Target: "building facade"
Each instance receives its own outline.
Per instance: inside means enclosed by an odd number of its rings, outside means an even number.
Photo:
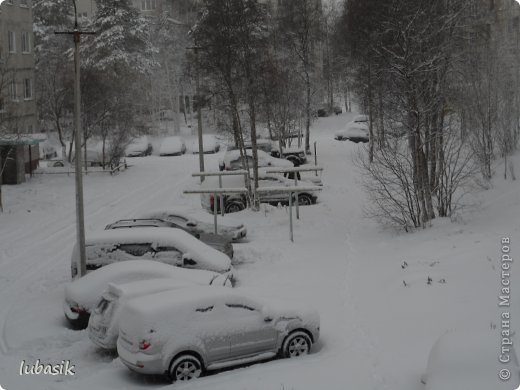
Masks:
[[[174,0],[130,0],[131,4],[140,11],[143,16],[155,16],[162,12],[167,11],[172,15],[177,15],[183,12],[184,4],[185,2]],[[89,19],[94,17],[96,10],[96,0],[76,0],[78,16]]]
[[[31,0],[6,0],[0,6],[0,132],[7,134],[30,133],[37,132],[37,113],[34,89],[34,82],[35,66],[33,44],[33,26]]]

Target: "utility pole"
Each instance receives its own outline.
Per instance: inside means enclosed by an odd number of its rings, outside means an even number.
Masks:
[[[199,164],[200,172],[204,172],[204,151],[203,147],[202,124],[201,104],[200,89],[200,70],[199,53],[200,47],[195,46],[193,47],[189,47],[186,49],[194,50],[196,59],[196,85],[197,107],[197,117],[198,133],[199,155]],[[199,177],[202,183],[204,180],[204,176]]]
[[[75,105],[74,113],[75,117],[75,176],[76,198],[76,230],[78,251],[80,256],[79,274],[80,278],[86,274],[85,230],[84,225],[84,209],[83,190],[81,146],[82,142],[81,116],[80,107],[81,102],[80,83],[80,61],[79,56],[80,38],[82,34],[87,34],[91,35],[96,33],[92,32],[80,31],[78,26],[76,2],[73,0],[75,15],[75,25],[73,31],[69,31],[55,32],[55,34],[62,34],[73,35],[73,39],[75,47],[74,55],[75,69],[74,99]]]

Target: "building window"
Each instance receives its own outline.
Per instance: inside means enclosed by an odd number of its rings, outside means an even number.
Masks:
[[[17,89],[17,85],[15,80],[12,80],[9,86],[9,94],[12,101],[17,101],[18,99]]]
[[[20,0],[20,6],[23,7],[28,7],[28,0]]]
[[[24,98],[25,100],[29,100],[32,99],[33,95],[32,97],[33,90],[32,92],[32,81],[30,78],[26,78],[25,80],[24,78]]]
[[[16,51],[15,37],[15,33],[12,31],[8,31],[8,48],[10,53],[15,53]]]
[[[30,53],[30,36],[28,32],[22,32],[21,35],[21,45],[22,53]]]
[[[141,0],[141,10],[146,11],[155,10],[157,5],[156,0]]]
[[[0,113],[3,112],[5,112],[5,105],[3,97],[0,97]]]

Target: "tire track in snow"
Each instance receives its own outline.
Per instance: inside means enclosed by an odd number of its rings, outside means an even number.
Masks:
[[[352,242],[352,235],[353,227],[351,221],[357,222],[363,217],[350,218],[355,213],[361,213],[362,204],[350,204],[349,197],[356,197],[356,191],[361,191],[361,188],[349,188],[342,182],[335,182],[327,183],[325,178],[325,188],[323,192],[324,207],[329,215],[323,220],[337,226],[338,240],[342,241],[345,248],[346,269],[343,278],[342,294],[343,314],[340,318],[344,322],[343,329],[351,329],[354,334],[340,333],[344,341],[364,354],[370,365],[370,374],[378,389],[388,390],[387,382],[380,372],[380,362],[378,349],[373,339],[365,330],[362,324],[362,313],[357,306],[356,301],[350,289],[349,275],[351,275],[352,263],[353,259],[362,259]],[[345,158],[344,154],[334,153],[322,157],[325,169],[324,173],[334,170],[338,171],[329,176],[337,179],[343,176],[354,176],[345,181],[345,183],[356,183],[358,172],[350,164],[351,158]],[[357,152],[357,148],[348,148],[348,157]],[[325,139],[322,143],[337,142],[330,139]],[[345,194],[343,199],[331,195]],[[358,195],[357,199],[365,198]]]
[[[75,210],[61,215],[49,224],[44,224],[37,230],[38,234],[34,236],[34,228],[30,229],[25,235],[16,235],[16,240],[12,236],[10,242],[17,247],[16,256],[10,256],[10,264],[2,267],[2,273],[8,275],[11,283],[2,284],[1,293],[2,291],[0,318],[0,350],[4,355],[11,351],[5,332],[7,319],[15,297],[22,293],[28,293],[26,286],[35,284],[42,280],[49,280],[48,276],[57,267],[62,268],[61,260],[68,258],[67,254],[71,250],[65,245],[59,252],[46,257],[45,261],[39,258],[33,262],[34,256],[45,243],[51,243],[50,248],[55,240],[71,243],[75,242],[75,224],[71,226],[70,221],[74,222]],[[96,211],[88,213],[88,218],[98,222],[108,215],[119,216],[124,215],[120,206],[124,206],[124,211],[132,211],[129,216],[133,215],[137,206],[142,206],[151,200],[147,195],[151,193],[153,198],[157,199],[163,196],[167,192],[172,192],[172,200],[183,191],[182,187],[171,188],[169,177],[175,173],[167,169],[156,170],[157,175],[146,175],[147,180],[136,188],[129,191],[128,188],[120,188],[120,183],[126,183],[128,178],[118,179],[122,176],[116,176],[117,181],[110,183],[118,187],[116,191],[110,186],[104,186],[108,189],[93,199],[86,196],[85,209],[92,209]],[[109,178],[97,177],[96,181]],[[100,230],[105,226],[98,223]],[[151,167],[140,167],[140,169],[147,169]],[[122,190],[126,193],[121,195]]]

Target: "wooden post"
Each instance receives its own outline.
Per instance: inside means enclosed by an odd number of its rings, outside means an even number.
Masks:
[[[223,194],[221,194],[220,197],[220,204],[221,210],[221,214],[223,217],[225,213],[224,208],[224,201]],[[222,175],[219,175],[219,187],[221,190],[222,186]]]
[[[217,213],[218,215],[217,208],[217,202],[216,193],[213,194],[214,198],[213,206],[214,218],[214,233],[217,234]],[[222,197],[222,194],[219,195]]]

